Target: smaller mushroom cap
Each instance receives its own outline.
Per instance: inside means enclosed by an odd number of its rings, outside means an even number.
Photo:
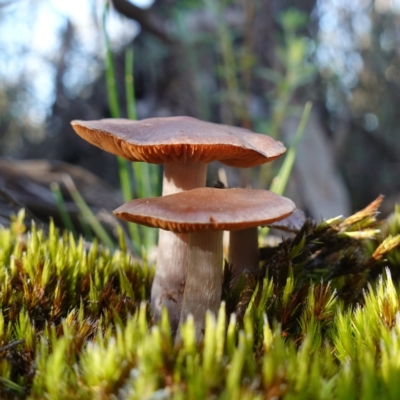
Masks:
[[[256,166],[273,160],[283,154],[286,150],[283,144],[266,135],[254,133],[246,129],[202,121],[195,118],[183,116],[176,117],[152,118],[136,121],[125,119],[107,119],[91,121],[84,121],[76,120],[71,122],[73,128],[77,134],[90,143],[104,150],[132,161],[142,161],[150,163],[159,164],[191,160],[196,162],[207,163],[214,161],[220,161],[228,166],[248,168]]]
[[[161,197],[133,200],[114,210],[114,214],[121,219],[152,227],[156,227],[179,233],[186,233],[203,230],[238,230],[262,225],[266,225],[289,216],[295,208],[295,204],[289,199],[266,190],[259,190],[235,188],[229,189],[200,188]]]

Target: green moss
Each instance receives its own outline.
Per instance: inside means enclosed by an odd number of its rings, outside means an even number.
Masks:
[[[375,217],[379,203],[360,213],[347,219],[337,218],[318,225],[307,223],[297,236],[274,249],[263,249],[262,275],[259,280],[250,276],[245,278],[237,291],[229,291],[229,266],[225,267],[224,298],[218,317],[207,315],[204,343],[195,345],[193,321],[189,320],[181,331],[182,343],[174,346],[165,314],[159,324],[152,323],[147,304],[153,271],[147,265],[133,261],[125,250],[110,251],[98,245],[76,241],[67,233],[60,234],[51,224],[48,234],[34,227],[25,233],[22,212],[15,218],[10,229],[0,228],[0,398],[61,399],[202,399],[206,398],[233,399],[336,399],[399,398],[400,347],[399,252],[400,210],[384,223],[378,224]]]

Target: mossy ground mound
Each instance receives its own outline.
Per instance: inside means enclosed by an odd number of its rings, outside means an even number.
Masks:
[[[182,345],[174,346],[165,314],[160,324],[153,324],[147,305],[153,270],[144,263],[134,263],[124,248],[113,253],[94,243],[87,247],[83,241],[76,242],[68,233],[60,234],[51,224],[48,234],[34,228],[25,233],[22,214],[15,218],[10,229],[0,229],[0,398],[99,399],[313,399],[400,398],[398,379],[400,368],[400,249],[400,209],[387,221],[378,222],[375,217],[380,200],[347,219],[337,218],[317,225],[307,222],[297,236],[272,249],[262,249],[262,277],[245,277],[236,291],[229,290],[230,270],[226,265],[222,305],[218,317],[207,316],[204,343],[195,345],[193,323],[189,320],[182,330]]]

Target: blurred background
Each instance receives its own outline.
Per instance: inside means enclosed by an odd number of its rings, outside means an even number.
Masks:
[[[57,214],[57,193],[61,194],[72,218],[76,209],[71,190],[77,189],[92,208],[110,210],[121,204],[116,158],[85,143],[71,130],[70,121],[74,119],[96,119],[113,116],[107,85],[106,70],[110,73],[107,83],[116,89],[119,114],[124,117],[129,116],[128,91],[134,88],[137,119],[157,116],[188,115],[210,121],[246,127],[258,133],[266,133],[291,146],[306,102],[312,101],[312,109],[297,152],[296,161],[285,194],[293,198],[298,206],[317,219],[349,213],[364,207],[381,193],[386,196],[382,212],[387,215],[400,200],[400,0],[223,0],[112,0],[109,5],[103,0],[0,0],[0,187],[3,218],[18,205],[27,206],[35,216]],[[268,188],[279,166],[278,160],[273,167],[249,171],[226,170],[228,185]],[[209,184],[218,180],[219,165],[210,169]],[[114,71],[107,59],[107,39]],[[65,179],[66,174],[73,179],[72,187]]]

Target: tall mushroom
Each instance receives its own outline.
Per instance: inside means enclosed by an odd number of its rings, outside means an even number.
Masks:
[[[205,186],[207,163],[218,160],[227,165],[237,167],[251,167],[268,162],[282,155],[286,150],[283,144],[265,135],[253,133],[246,129],[200,121],[194,118],[182,117],[153,118],[136,121],[121,119],[107,119],[96,121],[72,121],[73,128],[80,136],[92,144],[111,153],[125,158],[131,161],[140,161],[164,165],[163,196]],[[160,231],[158,257],[151,297],[152,311],[157,320],[161,316],[162,305],[167,307],[172,329],[176,329],[179,320],[181,303],[186,273],[188,236],[185,234]]]
[[[195,323],[197,340],[201,339],[204,326],[204,319],[207,309],[216,314],[220,303],[222,282],[222,231],[244,229],[256,226],[268,224],[286,217],[292,213],[295,208],[294,202],[286,198],[265,190],[199,188],[158,198],[142,199],[136,199],[125,204],[114,211],[115,215],[124,220],[179,233],[189,233],[189,259],[180,322],[185,321],[188,315],[192,313]]]

